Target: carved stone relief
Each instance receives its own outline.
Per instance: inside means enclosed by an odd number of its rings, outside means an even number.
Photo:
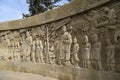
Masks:
[[[116,55],[118,55],[118,51],[120,50],[120,46],[119,41],[120,43],[120,37],[119,22],[120,22],[117,17],[117,12],[114,8],[104,7],[103,8],[90,10],[81,15],[81,14],[76,17],[72,17],[61,20],[56,21],[51,23],[32,27],[27,29],[12,30],[6,31],[1,31],[0,34],[0,42],[5,46],[1,47],[0,45],[1,51],[0,60],[4,60],[8,61],[8,60],[25,62],[44,63],[51,64],[55,64],[63,66],[67,66],[80,67],[88,69],[106,70],[112,71],[116,71],[117,62],[120,57],[116,59]],[[109,35],[110,36],[107,40],[105,35]],[[102,62],[105,61],[105,63]]]
[[[111,71],[115,71],[115,47],[111,42],[109,38],[108,40],[107,38],[106,43],[105,53],[107,57],[107,69]]]

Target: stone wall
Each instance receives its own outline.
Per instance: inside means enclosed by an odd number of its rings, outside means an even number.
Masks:
[[[115,73],[103,71],[90,70],[86,69],[79,68],[73,67],[65,67],[52,64],[54,65],[47,64],[35,63],[28,62],[30,63],[18,62],[20,63],[16,62],[8,61],[9,62],[1,61],[0,64],[0,69],[5,70],[9,70],[22,72],[29,73],[39,74],[45,76],[55,78],[61,80],[81,80],[79,79],[86,80],[108,80],[106,79],[113,80],[118,80],[120,79],[120,75],[119,73]]]
[[[8,62],[8,69],[11,68],[10,70],[15,70],[19,71],[18,66],[19,65],[22,70],[28,72],[44,74],[45,75],[53,77],[55,77],[51,75],[56,73],[57,77],[60,76],[59,79],[61,78],[62,80],[67,79],[62,77],[68,76],[72,80],[74,75],[77,76],[78,79],[82,78],[86,80],[90,79],[91,80],[95,80],[92,78],[98,77],[102,80],[106,80],[107,76],[113,75],[113,76],[109,77],[112,80],[113,80],[115,76],[119,75],[120,69],[120,53],[119,55],[120,49],[120,15],[119,17],[120,9],[119,11],[120,5],[120,1],[118,0],[84,0],[86,1],[80,0],[76,0],[66,5],[65,5],[41,14],[36,15],[31,17],[19,20],[12,21],[6,22],[1,22],[0,25],[0,60],[3,61],[7,61],[1,68],[2,69],[7,65],[6,63]],[[74,69],[75,71],[79,70],[78,71],[77,75],[75,72],[70,71]],[[26,68],[22,68],[23,64],[25,66],[26,64]],[[88,79],[84,77],[89,76]],[[48,71],[48,74],[44,72]],[[70,70],[65,70],[68,68]],[[29,67],[29,66],[33,66],[34,67]],[[117,72],[115,74],[113,72]],[[116,80],[120,79],[116,78]],[[32,71],[31,69],[33,69],[33,72]],[[82,75],[87,74],[84,76]],[[6,66],[5,69],[7,69]],[[43,71],[40,70],[43,69]],[[17,66],[16,68],[14,67]],[[36,68],[39,67],[41,68]],[[57,74],[58,71],[58,76]]]

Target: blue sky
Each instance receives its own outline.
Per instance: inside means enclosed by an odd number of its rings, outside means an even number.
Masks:
[[[17,19],[21,19],[22,17],[22,13],[28,14],[29,13],[28,8],[28,3],[27,5],[26,0],[0,0],[0,22],[13,20]],[[66,3],[66,0],[62,0],[62,1],[58,3],[56,3],[60,5]]]

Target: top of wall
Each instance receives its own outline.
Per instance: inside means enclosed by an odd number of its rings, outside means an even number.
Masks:
[[[5,22],[1,22],[0,25],[0,30],[9,30],[16,29],[25,28],[29,27],[43,24],[47,23],[61,19],[77,14],[89,9],[93,8],[97,6],[99,6],[112,0],[98,0],[100,1],[96,0],[74,0],[74,1],[70,3],[63,6],[61,6],[55,9],[53,9],[49,11],[47,11],[43,13],[27,18],[23,19],[16,20]]]

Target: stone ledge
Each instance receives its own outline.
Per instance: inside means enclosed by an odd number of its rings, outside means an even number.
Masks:
[[[99,0],[99,2],[95,2],[94,0],[93,5],[92,3],[89,7],[88,5],[90,4],[85,3],[88,1],[80,0],[76,0],[72,2],[63,6],[59,7],[55,9],[53,9],[44,13],[40,14],[24,19],[17,20],[5,22],[1,22],[0,25],[0,30],[9,30],[16,29],[25,28],[29,27],[43,24],[47,23],[61,19],[77,14],[82,12],[86,10],[88,10],[97,6],[99,6],[112,0]],[[89,3],[90,0],[88,0]]]
[[[55,78],[61,80],[81,80],[79,79],[86,80],[120,80],[120,73],[115,73],[102,71],[92,70],[88,70],[79,68],[69,67],[66,66],[66,67],[56,65],[46,64],[31,63],[15,62],[7,62],[1,61],[0,64],[0,70],[7,70],[16,71],[30,73],[38,74],[49,77]]]

